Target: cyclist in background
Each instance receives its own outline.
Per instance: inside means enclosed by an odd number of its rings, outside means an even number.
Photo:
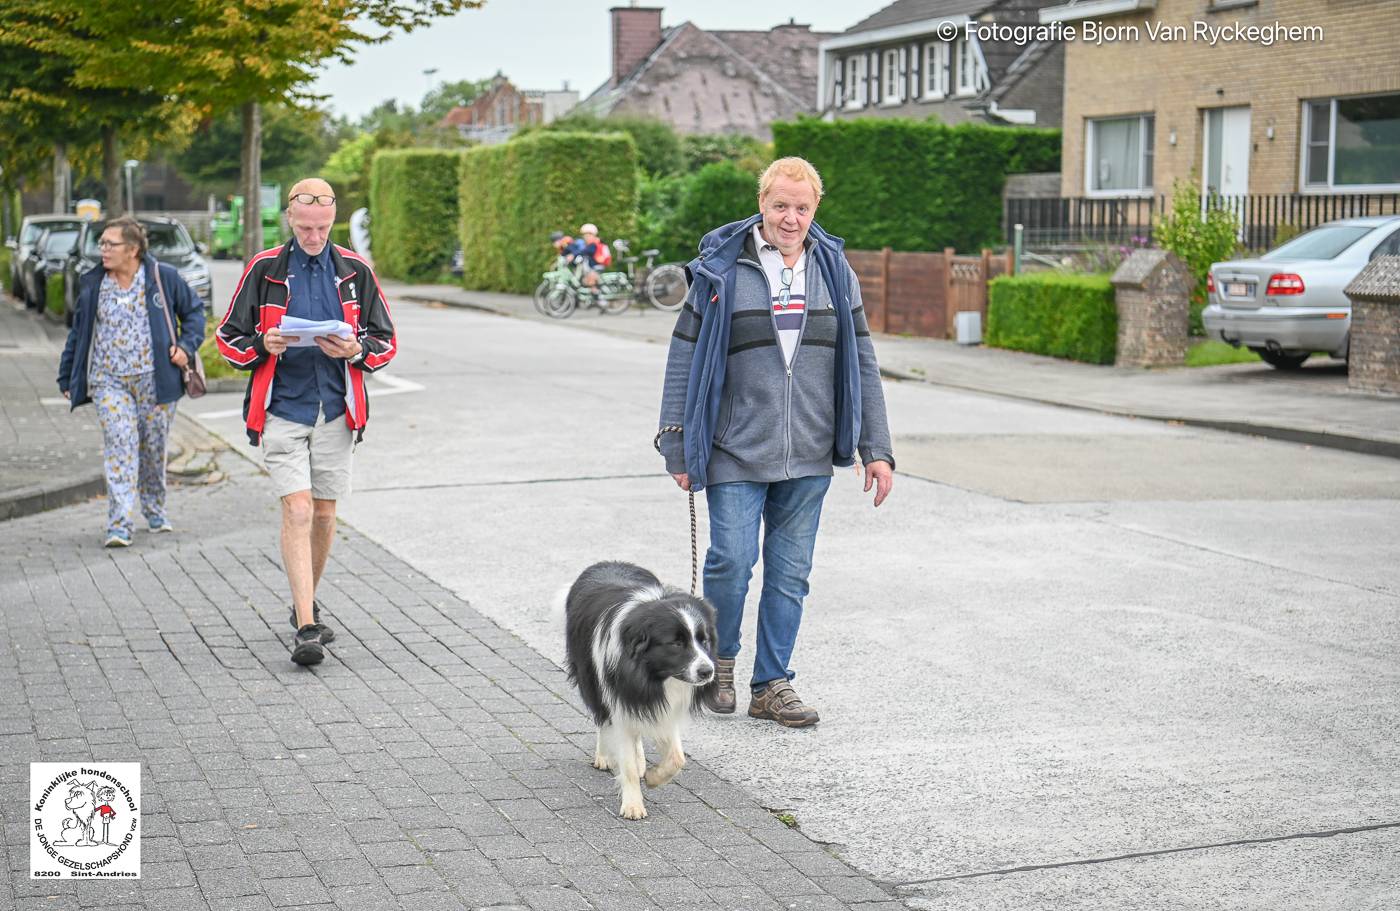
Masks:
[[[599,281],[598,276],[612,261],[611,252],[607,245],[599,239],[597,226],[591,223],[586,223],[580,227],[581,237],[568,247],[570,261],[577,263],[582,271],[582,281],[589,289],[596,290]]]

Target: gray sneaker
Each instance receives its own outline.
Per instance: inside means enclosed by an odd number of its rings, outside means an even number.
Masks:
[[[735,712],[737,700],[734,685],[734,674],[735,658],[717,658],[716,663],[716,678],[712,687],[707,688],[702,698],[703,704],[709,711],[719,714],[731,714]]]
[[[297,631],[294,637],[291,661],[302,666],[318,664],[324,659],[324,652],[321,635],[314,625],[308,624]]]
[[[335,639],[335,633],[333,629],[320,622],[320,607],[318,602],[313,601],[313,623],[320,635],[320,640],[323,645],[330,645]],[[295,608],[294,604],[290,610],[290,624],[294,630],[298,628]]]
[[[773,720],[787,727],[799,728],[818,724],[819,716],[816,710],[805,705],[797,695],[788,680],[776,680],[768,683],[763,689],[753,693],[748,713],[750,717]]]

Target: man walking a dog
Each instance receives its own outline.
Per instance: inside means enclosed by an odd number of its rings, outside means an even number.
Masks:
[[[349,494],[353,448],[364,432],[368,414],[364,375],[387,365],[396,352],[394,327],[374,273],[362,257],[328,242],[336,211],[334,192],[326,181],[312,177],[296,183],[289,196],[287,216],[294,238],[251,257],[216,337],[220,353],[235,367],[252,371],[243,411],[250,441],[262,447],[266,466],[282,505],[281,552],[292,595],[291,624],[295,630],[291,660],[304,666],[321,662],[335,631],[321,622],[315,594],[334,539],[337,500]],[[284,316],[320,322],[336,319],[351,326],[349,338],[330,334],[314,337],[314,346],[280,328]]]
[[[715,713],[733,713],[737,707],[733,676],[749,579],[762,547],[764,567],[748,715],[796,728],[817,724],[819,715],[795,694],[789,663],[802,616],[822,503],[836,466],[863,465],[867,493],[874,485],[877,508],[891,491],[894,461],[880,377],[855,275],[844,255],[844,243],[812,222],[823,192],[820,177],[807,161],[795,157],[775,160],[759,179],[759,215],[712,230],[700,243],[701,255],[687,266],[693,283],[672,335],[663,391],[660,426],[681,426],[684,432],[660,437],[667,469],[681,488],[707,494],[711,541],[704,563],[704,595],[717,611],[717,688],[705,704]]]

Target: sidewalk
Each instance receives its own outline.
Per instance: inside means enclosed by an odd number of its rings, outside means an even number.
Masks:
[[[261,910],[279,908],[547,911],[690,909],[763,911],[902,908],[890,893],[693,761],[673,784],[647,794],[649,818],[633,823],[618,818],[615,784],[590,764],[594,735],[560,669],[464,602],[346,525],[341,527],[320,595],[338,636],[325,663],[312,672],[289,663],[286,594],[277,547],[277,507],[264,478],[243,458],[225,449],[217,454],[223,483],[171,492],[174,536],[140,535],[132,549],[113,553],[97,546],[104,504],[92,502],[0,524],[0,602],[0,819],[7,861],[0,863],[0,909],[144,908]],[[30,761],[142,761],[143,869],[139,882],[50,882],[30,880],[27,804]]]
[[[58,366],[67,330],[24,309],[12,299],[0,293],[0,521],[76,503],[104,494],[102,435],[91,406],[72,412],[56,385]],[[178,414],[170,435],[168,471],[173,483],[188,485],[216,481],[202,431]]]
[[[883,371],[888,377],[1106,413],[1176,422],[1400,459],[1400,399],[1349,392],[1342,364],[1323,358],[1296,373],[1284,373],[1262,364],[1148,370],[1097,366],[979,346],[967,347],[943,340],[885,335],[877,337],[877,349]],[[470,308],[514,317],[561,323],[666,345],[675,315],[639,309],[608,317],[596,310],[576,313],[567,320],[551,320],[538,314],[527,296],[466,290],[452,285],[407,285],[385,281],[388,297]]]
[[[88,415],[86,420],[70,418],[68,405],[58,390],[56,380],[66,329],[27,311],[12,298],[0,292],[0,520],[77,502],[103,492],[101,435],[95,419]]]

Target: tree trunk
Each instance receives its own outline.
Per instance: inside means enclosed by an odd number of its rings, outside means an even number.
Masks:
[[[54,145],[52,184],[53,188],[52,203],[52,211],[56,214],[64,214],[68,211],[69,185],[69,165],[67,156],[66,143],[59,142]]]
[[[244,205],[243,248],[245,261],[263,249],[262,217],[260,192],[261,184],[261,170],[260,166],[262,139],[260,103],[251,100],[242,106],[242,129],[241,184],[243,189]]]
[[[122,164],[118,139],[115,127],[109,125],[102,127],[101,133],[103,164],[103,177],[107,192],[106,214],[109,219],[125,213]]]

